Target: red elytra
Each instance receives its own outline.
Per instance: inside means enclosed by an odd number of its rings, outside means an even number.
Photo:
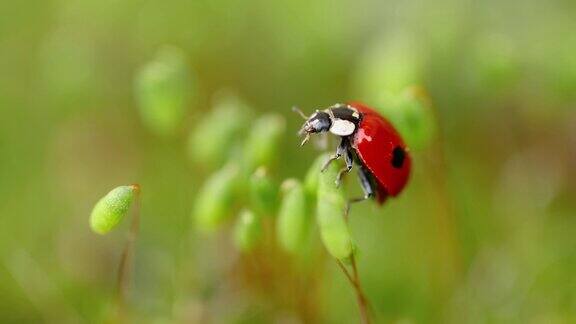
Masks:
[[[396,196],[402,191],[409,179],[411,167],[411,159],[406,149],[406,145],[399,134],[389,121],[384,118],[376,111],[360,103],[354,102],[348,104],[358,110],[363,115],[358,129],[354,135],[351,145],[364,166],[373,176],[377,185],[377,192],[376,199],[379,204],[383,203],[389,194],[391,196]],[[401,148],[402,156],[399,163],[395,164],[390,162],[398,157],[394,155],[399,152],[398,148]]]

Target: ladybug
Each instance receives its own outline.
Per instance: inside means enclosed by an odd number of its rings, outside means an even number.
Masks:
[[[336,185],[340,184],[343,175],[351,171],[354,162],[359,166],[358,171],[359,180],[364,192],[364,197],[352,200],[359,201],[374,198],[381,206],[388,196],[397,196],[404,188],[409,178],[411,166],[411,159],[403,140],[391,123],[374,110],[360,103],[353,102],[345,104],[336,104],[324,110],[318,110],[308,117],[295,107],[294,109],[306,120],[298,134],[306,136],[300,145],[304,145],[309,139],[311,134],[329,132],[340,137],[341,141],[335,153],[322,167],[322,172],[335,160],[344,157],[346,165],[338,174],[336,181]]]

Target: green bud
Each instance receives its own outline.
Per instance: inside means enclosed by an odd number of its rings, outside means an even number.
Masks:
[[[408,86],[415,84],[419,84],[421,80],[422,68],[422,57],[418,54],[421,52],[418,47],[418,43],[410,35],[400,34],[393,34],[383,40],[379,40],[370,47],[361,59],[356,73],[355,82],[356,92],[368,102],[380,103],[386,97],[399,94]]]
[[[247,106],[236,97],[231,95],[225,95],[217,100],[214,109],[202,117],[202,121],[196,125],[189,137],[188,152],[191,159],[195,162],[211,166],[221,166],[229,157],[229,152],[236,143],[239,134],[247,125],[250,108]]]
[[[288,179],[282,185],[283,199],[280,206],[277,227],[277,233],[279,242],[283,249],[292,253],[300,252],[307,242],[310,231],[311,223],[311,219],[307,211],[306,204],[306,196],[302,184],[294,179]]]
[[[337,163],[332,163],[325,172],[322,172],[319,177],[317,204],[317,220],[320,230],[322,240],[329,253],[334,257],[341,260],[349,258],[353,252],[353,243],[347,223],[344,217],[347,202],[344,194],[341,188],[337,188],[334,182],[337,176],[338,171],[338,167]]]
[[[393,123],[404,139],[409,148],[416,150],[425,148],[431,141],[434,137],[436,133],[436,123],[434,113],[427,96],[422,89],[415,87],[409,87],[402,94],[391,99],[385,104],[378,106],[378,110]]]
[[[141,117],[144,124],[149,130],[158,135],[163,136],[173,135],[177,130],[186,114],[186,105],[188,101],[191,90],[191,79],[189,75],[189,69],[183,52],[177,48],[171,47],[165,47],[159,51],[156,58],[144,66],[138,74],[135,83],[135,93]]]
[[[248,210],[242,210],[234,231],[234,240],[235,244],[240,251],[245,252],[249,252],[253,250],[261,240],[263,231],[263,226],[261,218],[252,212]]]
[[[129,186],[121,186],[114,189],[107,194],[97,202],[92,211],[90,218],[90,226],[93,231],[99,234],[105,234],[114,229],[127,214],[136,194],[139,190],[138,185],[133,185]]]
[[[515,47],[514,40],[502,34],[485,34],[478,37],[472,49],[471,60],[472,60],[470,69],[473,74],[471,78],[477,82],[477,87],[483,90],[485,95],[503,93],[507,92],[519,80],[521,69],[520,63],[518,59],[518,53]]]
[[[304,187],[308,201],[313,202],[315,201],[318,189],[319,177],[320,172],[321,174],[321,169],[324,164],[329,158],[328,154],[322,154],[315,160],[309,169],[304,179]]]
[[[234,201],[238,186],[241,180],[239,169],[236,165],[228,165],[215,173],[207,180],[197,194],[192,213],[193,218],[197,227],[201,230],[206,231],[213,231],[224,221],[231,216]]]
[[[273,161],[279,151],[279,145],[285,130],[285,121],[282,116],[269,114],[260,118],[251,126],[251,131],[248,137],[244,153],[247,170],[252,171],[257,167],[263,165],[270,165]]]
[[[249,183],[249,197],[252,208],[261,216],[270,216],[274,215],[277,203],[277,193],[278,189],[268,175],[266,168],[260,166],[251,177]]]

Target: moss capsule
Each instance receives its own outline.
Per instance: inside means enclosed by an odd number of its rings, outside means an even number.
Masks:
[[[341,260],[349,258],[353,252],[353,241],[346,221],[344,217],[347,202],[342,189],[335,186],[334,181],[338,172],[338,167],[336,163],[332,163],[324,172],[320,173],[318,186],[317,207],[317,220],[320,230],[322,241],[329,253],[334,257]]]
[[[238,221],[234,230],[234,242],[236,246],[240,251],[245,252],[249,252],[253,250],[261,240],[263,231],[263,227],[261,218],[256,215],[256,214],[249,210],[242,210],[239,217]]]
[[[248,137],[244,151],[247,171],[251,172],[256,168],[263,165],[268,166],[272,164],[279,150],[279,145],[285,130],[285,121],[282,116],[270,114],[262,117],[255,121],[251,128],[251,131]]]
[[[139,110],[144,126],[157,135],[162,136],[169,136],[174,134],[178,129],[186,113],[186,105],[189,101],[192,88],[192,83],[189,74],[189,69],[184,55],[180,49],[172,47],[165,47],[159,51],[156,58],[143,67],[136,77],[135,84],[135,94]]]
[[[204,184],[198,193],[193,207],[192,216],[196,225],[200,230],[207,231],[211,231],[215,229],[229,217],[232,215],[232,209],[240,178],[239,168],[235,165],[228,165],[223,168],[212,175]]]
[[[280,206],[277,224],[277,234],[280,245],[287,251],[293,253],[301,252],[302,248],[306,245],[310,231],[311,223],[311,219],[306,204],[306,197],[304,189],[301,183],[294,179],[290,179],[285,181],[282,185],[283,198]]]
[[[135,185],[129,186],[120,186],[112,190],[97,202],[92,211],[90,218],[90,226],[93,231],[99,234],[105,234],[114,229],[127,214],[134,199],[139,187]]]
[[[278,186],[270,178],[265,167],[259,167],[249,180],[249,197],[250,203],[255,212],[261,216],[273,216],[276,210],[278,199]]]

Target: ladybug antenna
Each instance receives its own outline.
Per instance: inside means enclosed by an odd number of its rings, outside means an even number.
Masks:
[[[305,145],[309,140],[310,138],[310,133],[307,132],[305,126],[305,125],[299,130],[298,135],[300,136],[305,135],[304,139],[303,140],[300,145],[301,146]]]
[[[303,140],[300,145],[301,146],[305,145],[309,140],[310,138],[310,133],[306,133],[306,134]]]
[[[308,120],[308,118],[298,107],[294,106],[292,107],[292,111],[300,115],[304,120]]]

